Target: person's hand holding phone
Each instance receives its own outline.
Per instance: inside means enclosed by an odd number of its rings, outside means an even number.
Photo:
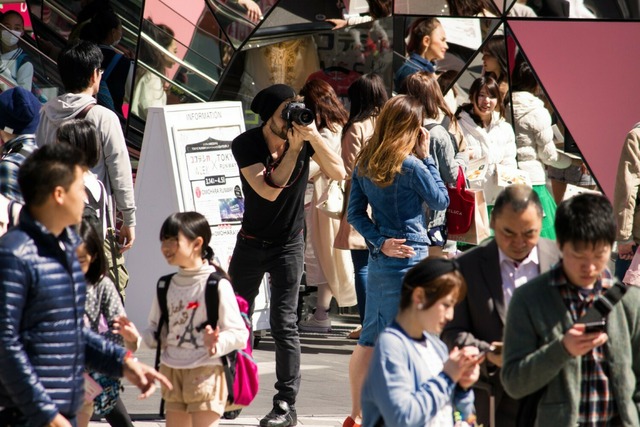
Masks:
[[[495,341],[491,343],[491,347],[486,351],[486,357],[489,362],[498,367],[501,368],[503,364],[502,353],[503,343]]]
[[[582,323],[576,323],[565,333],[562,339],[562,343],[569,354],[575,357],[582,356],[586,354],[594,348],[602,345],[606,343],[608,339],[608,335],[603,330],[592,332],[586,332],[586,325]]]
[[[470,354],[466,347],[463,349],[459,349],[458,347],[454,347],[449,354],[448,360],[444,363],[443,372],[449,376],[455,383],[459,383],[459,381],[469,375],[469,370],[473,370],[478,364],[477,355],[477,347],[475,353],[476,354]]]
[[[429,133],[427,129],[423,127],[421,127],[418,134],[418,139],[414,147],[414,152],[416,157],[420,159],[426,159],[429,155],[429,145],[430,139]]]

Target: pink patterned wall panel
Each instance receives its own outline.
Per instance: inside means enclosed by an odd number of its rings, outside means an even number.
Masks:
[[[612,198],[619,156],[626,134],[640,118],[640,23],[626,22],[570,21],[510,21],[509,25],[561,117],[572,134],[591,169],[607,196]]]

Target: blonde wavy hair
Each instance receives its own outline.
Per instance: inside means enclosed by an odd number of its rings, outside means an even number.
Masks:
[[[401,170],[403,161],[414,151],[415,145],[420,135],[420,130],[424,117],[424,109],[422,103],[416,98],[406,95],[398,95],[386,102],[378,117],[373,134],[360,153],[357,159],[357,164],[360,176],[367,177],[376,185],[383,188],[392,184],[396,176]]]

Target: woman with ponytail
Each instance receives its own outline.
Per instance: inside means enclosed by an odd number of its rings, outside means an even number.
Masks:
[[[209,244],[211,237],[210,226],[204,216],[196,212],[179,212],[169,216],[162,225],[160,233],[161,251],[168,264],[179,268],[177,274],[173,275],[167,292],[168,328],[163,329],[161,340],[163,348],[160,359],[160,371],[172,378],[173,390],[162,387],[162,396],[166,403],[166,426],[171,427],[181,427],[186,425],[203,426],[217,426],[224,411],[227,398],[227,389],[221,357],[231,352],[245,347],[248,339],[248,332],[240,313],[234,292],[226,272],[213,262],[214,253]],[[219,307],[218,325],[199,328],[208,322],[205,298],[205,289],[209,276],[214,272],[223,277],[218,283]],[[158,346],[154,335],[160,319],[161,311],[156,297],[149,316],[149,325],[143,336],[146,344],[152,347]]]

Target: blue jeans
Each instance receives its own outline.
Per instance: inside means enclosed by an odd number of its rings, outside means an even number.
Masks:
[[[364,321],[364,316],[366,305],[366,291],[367,285],[368,265],[369,251],[365,249],[356,250],[352,249],[350,251],[355,273],[355,286],[359,315],[361,325]]]
[[[406,241],[407,245],[413,247],[416,254],[413,258],[395,258],[386,256],[381,252],[375,255],[370,255],[368,264],[367,295],[367,303],[364,322],[358,344],[362,346],[374,347],[378,336],[395,317],[398,312],[403,279],[405,274],[409,269],[428,256],[428,245],[421,243]]]
[[[632,260],[627,260],[616,257],[615,264],[615,275],[618,279],[622,281],[625,275],[631,264]],[[634,254],[639,246],[634,245],[632,249]]]
[[[277,392],[273,399],[284,401],[293,407],[295,403],[300,384],[300,343],[297,325],[297,311],[300,282],[303,270],[304,248],[303,234],[301,233],[288,242],[281,244],[266,243],[259,240],[238,235],[237,241],[229,267],[229,272],[235,292],[247,300],[250,308],[250,316],[253,312],[255,299],[259,292],[259,287],[265,273],[270,273],[270,320],[271,334],[275,342],[276,376],[277,380],[275,385]]]

